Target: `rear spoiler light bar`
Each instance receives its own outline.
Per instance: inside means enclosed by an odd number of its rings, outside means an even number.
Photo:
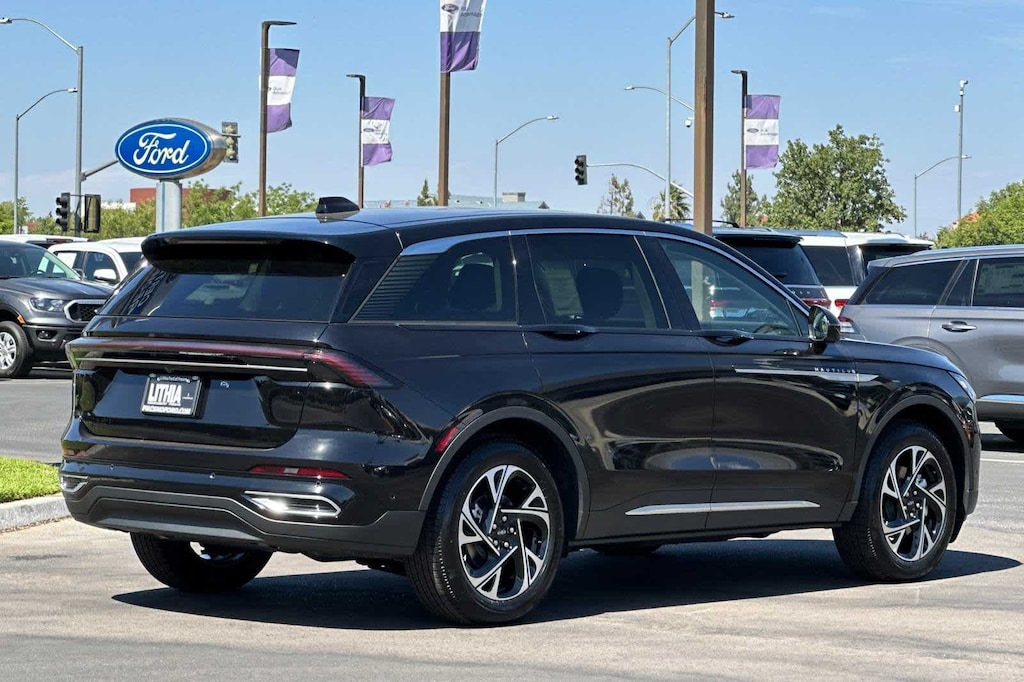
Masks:
[[[66,344],[66,354],[73,367],[77,368],[84,364],[99,366],[177,366],[199,369],[203,368],[241,371],[271,371],[313,374],[315,379],[326,381],[339,378],[351,386],[377,388],[391,386],[393,383],[351,356],[331,349],[220,342],[122,338],[116,339],[88,338],[83,337]],[[176,358],[123,357],[123,354],[175,354]],[[272,365],[265,362],[275,360],[294,362],[295,365]],[[229,358],[245,359],[245,362],[224,362]]]

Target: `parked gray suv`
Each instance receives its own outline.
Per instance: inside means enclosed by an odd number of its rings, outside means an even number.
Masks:
[[[1024,444],[1024,245],[933,250],[871,263],[867,277],[843,309],[841,319],[846,337],[929,349],[946,357],[962,369],[979,396],[976,403],[979,420],[991,420],[1008,437]]]

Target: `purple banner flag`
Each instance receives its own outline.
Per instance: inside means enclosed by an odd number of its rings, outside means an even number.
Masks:
[[[267,133],[282,131],[291,127],[290,108],[293,93],[299,55],[299,50],[273,48],[269,50],[269,76],[267,84]]]
[[[475,69],[478,63],[480,34],[486,0],[440,0],[441,18],[440,51],[441,57],[439,70],[443,73]]]
[[[365,97],[362,102],[361,111],[361,125],[362,165],[370,166],[391,161],[392,157],[392,148],[390,142],[390,121],[395,100],[387,98],[375,97]]]
[[[748,95],[745,104],[744,141],[747,169],[773,168],[778,164],[779,154],[779,126],[780,96],[774,95]]]

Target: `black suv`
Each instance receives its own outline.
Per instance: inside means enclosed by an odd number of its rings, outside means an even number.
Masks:
[[[65,360],[65,344],[80,335],[85,326],[110,295],[112,287],[82,281],[75,272],[46,250],[37,246],[0,238],[0,378],[12,378],[27,375],[35,363]]]
[[[832,527],[841,556],[857,573],[875,580],[916,580],[933,569],[977,502],[980,441],[970,386],[954,366],[934,354],[908,348],[840,340],[835,317],[801,300],[727,245],[678,226],[597,215],[436,209],[390,209],[264,219],[155,235],[142,246],[149,265],[130,279],[67,351],[75,367],[73,415],[63,441],[61,484],[71,514],[83,523],[129,532],[137,555],[154,578],[183,591],[213,592],[237,588],[256,577],[274,551],[301,553],[318,560],[351,560],[408,575],[427,609],[455,622],[504,622],[521,617],[541,602],[565,553],[587,547],[607,553],[647,553],[669,543],[751,536],[804,527]],[[726,287],[745,304],[724,317],[713,312],[713,287]]]

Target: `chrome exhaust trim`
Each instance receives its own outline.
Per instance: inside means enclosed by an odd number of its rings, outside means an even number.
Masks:
[[[290,517],[312,518],[318,520],[338,517],[341,512],[340,507],[330,499],[319,495],[313,495],[252,491],[246,490],[244,494],[245,499],[253,504],[262,515],[272,519],[278,519]]]

